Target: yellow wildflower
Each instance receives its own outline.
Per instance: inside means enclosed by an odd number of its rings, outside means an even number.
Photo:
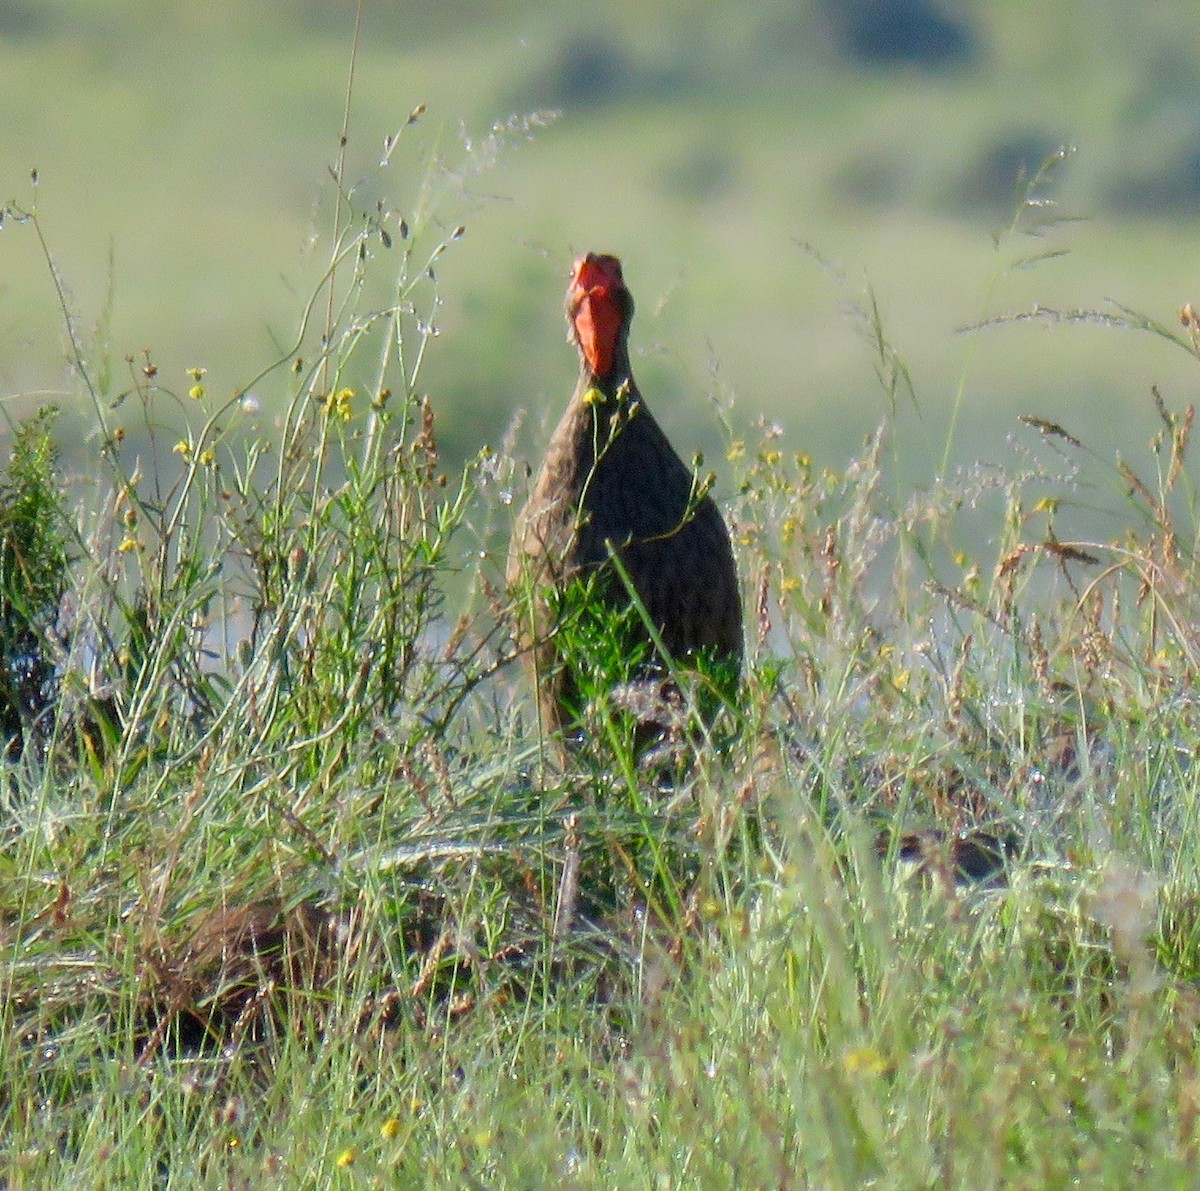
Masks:
[[[851,1074],[860,1073],[869,1073],[875,1075],[882,1075],[887,1073],[891,1070],[892,1066],[888,1059],[872,1047],[866,1046],[848,1050],[843,1056],[843,1065],[846,1071]]]
[[[194,383],[189,390],[189,396],[196,401],[204,397],[205,389],[204,385],[200,383],[202,379],[206,374],[207,370],[201,367],[192,367],[185,370]]]
[[[343,388],[328,396],[325,403],[326,416],[335,417],[342,421],[348,421],[354,416],[350,404],[355,395],[355,391],[350,388]]]
[[[396,1137],[399,1133],[401,1128],[401,1124],[399,1120],[395,1118],[389,1118],[383,1122],[380,1128],[380,1134],[386,1140],[390,1140]]]
[[[356,1157],[355,1151],[348,1147],[340,1152],[335,1159],[336,1165],[340,1167],[348,1167],[354,1164]]]
[[[172,451],[185,459],[191,458],[193,447],[190,441],[185,439],[179,441],[173,446]]]

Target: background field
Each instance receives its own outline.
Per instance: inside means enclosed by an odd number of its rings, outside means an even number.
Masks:
[[[440,263],[445,301],[424,381],[440,411],[443,446],[457,460],[500,438],[518,406],[531,410],[530,451],[570,390],[575,365],[564,343],[559,300],[571,254],[595,248],[622,253],[640,309],[635,334],[642,385],[683,449],[719,450],[719,420],[704,399],[734,400],[739,432],[762,416],[783,426],[786,445],[840,464],[886,412],[869,350],[845,307],[874,287],[889,337],[910,370],[920,407],[899,420],[912,476],[940,461],[949,411],[962,387],[957,462],[996,455],[1017,411],[1089,427],[1101,448],[1123,442],[1123,427],[1156,381],[1168,396],[1186,393],[1188,361],[1155,341],[1090,327],[1006,327],[967,337],[955,331],[984,317],[1044,305],[1093,308],[1112,298],[1166,321],[1197,291],[1194,222],[1200,203],[1200,12],[1182,5],[966,3],[940,10],[963,43],[941,60],[882,61],[854,41],[854,4],[759,2],[734,8],[678,3],[440,5],[367,3],[355,83],[347,172],[415,229],[433,206],[445,227],[466,223],[464,243]],[[0,5],[0,196],[29,202],[28,171],[41,171],[37,202],[84,331],[102,321],[119,391],[122,357],[150,348],[165,383],[184,385],[186,367],[206,365],[214,392],[242,387],[290,336],[323,258],[309,247],[331,222],[333,191],[326,169],[336,158],[353,27],[353,2],[161,3],[9,0]],[[32,236],[11,224],[0,238],[0,393],[20,411],[53,394],[73,408],[53,294]],[[1019,172],[1066,142],[1078,150],[1042,190],[1083,221],[994,245],[990,234],[1010,221]],[[376,172],[384,141],[420,102],[428,114],[386,170]],[[1070,250],[1029,271],[1014,261],[1046,250]],[[524,116],[557,112],[526,133]]]

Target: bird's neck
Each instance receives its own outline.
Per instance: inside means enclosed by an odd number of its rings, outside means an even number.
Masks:
[[[637,392],[636,383],[633,377],[626,343],[623,336],[617,344],[614,351],[612,368],[602,376],[593,371],[585,358],[582,362],[577,393],[581,397],[592,391],[598,391],[602,396],[606,404],[615,403],[628,396]]]

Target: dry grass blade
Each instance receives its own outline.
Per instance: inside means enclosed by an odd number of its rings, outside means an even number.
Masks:
[[[1018,415],[1018,421],[1039,431],[1042,435],[1061,439],[1077,449],[1083,449],[1083,443],[1059,424],[1031,415]]]

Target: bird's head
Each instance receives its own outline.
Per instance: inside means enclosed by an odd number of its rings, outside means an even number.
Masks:
[[[633,314],[634,306],[633,300],[624,283],[619,259],[611,255],[590,253],[574,262],[566,299],[566,310],[573,341],[577,344],[592,375],[601,380],[610,377],[621,354],[622,340]]]

